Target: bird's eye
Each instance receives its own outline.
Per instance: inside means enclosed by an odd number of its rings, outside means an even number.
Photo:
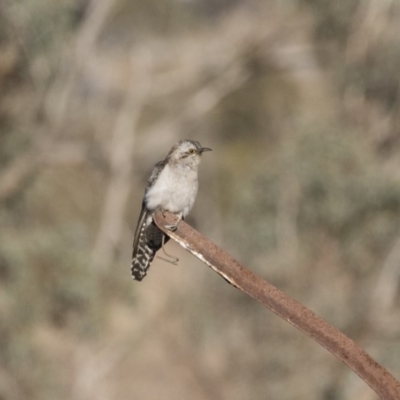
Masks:
[[[189,150],[189,154],[194,154],[196,152],[195,149],[193,149],[193,148]]]

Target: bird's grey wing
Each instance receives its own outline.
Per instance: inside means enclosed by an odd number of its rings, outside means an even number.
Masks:
[[[136,257],[138,244],[140,237],[141,232],[145,227],[146,223],[149,213],[146,207],[145,201],[143,200],[141,212],[139,218],[135,232],[133,244],[133,253],[132,258]],[[163,169],[167,161],[164,160],[157,163],[153,169],[151,174],[147,182],[145,193],[152,187]]]
[[[167,163],[167,159],[164,159],[156,164],[153,169],[151,174],[147,181],[147,183],[145,193],[146,194],[148,190],[152,187],[162,171]]]
[[[148,217],[152,215],[152,210],[148,210],[144,201],[143,202],[142,207],[134,237],[132,259],[131,271],[133,279],[140,281],[145,277],[156,252],[161,248],[164,234],[155,224],[152,220],[150,224],[147,223]],[[146,193],[151,188],[165,166],[167,160],[163,160],[156,164],[147,182]],[[164,243],[168,241],[169,237],[165,236]]]
[[[161,248],[162,244],[162,237],[165,236],[164,243],[168,243],[169,237],[163,234],[163,233],[155,224],[153,220],[152,222],[148,227],[146,231],[148,241],[151,243],[152,248],[156,251]],[[152,173],[147,183],[146,192],[152,187],[167,163],[168,159],[167,158],[157,163],[153,169]]]

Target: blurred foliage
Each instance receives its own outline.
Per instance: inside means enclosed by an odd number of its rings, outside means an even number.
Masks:
[[[301,0],[288,2],[223,0],[183,1],[70,0],[59,3],[49,0],[3,0],[0,9],[0,399],[102,398],[134,398],[255,399],[372,399],[374,395],[352,377],[351,372],[314,343],[243,296],[182,251],[178,268],[156,261],[142,284],[132,282],[129,275],[130,248],[145,181],[152,166],[181,137],[195,138],[213,149],[202,164],[199,199],[188,221],[257,272],[355,339],[396,375],[400,374],[399,334],[400,278],[397,254],[400,243],[400,80],[400,6],[398,2]]]

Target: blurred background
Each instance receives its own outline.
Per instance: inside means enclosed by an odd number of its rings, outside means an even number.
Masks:
[[[248,267],[349,335],[398,378],[400,377],[400,2],[393,0],[245,0],[1,0],[0,13],[0,400],[181,399],[208,400],[277,399],[374,400],[378,397],[356,375],[324,349],[237,290],[172,242],[166,249],[181,258],[177,267],[156,259],[142,284],[130,278],[131,247],[146,180],[154,164],[165,157],[172,144],[183,138],[195,139],[215,151],[204,155],[200,173],[200,191],[189,222]]]

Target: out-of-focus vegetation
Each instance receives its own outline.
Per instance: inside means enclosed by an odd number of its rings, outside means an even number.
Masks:
[[[373,392],[339,361],[298,332],[239,293],[171,242],[167,247],[181,258],[178,268],[156,259],[147,278],[140,284],[131,280],[129,271],[131,244],[145,181],[152,166],[181,138],[194,138],[215,151],[204,156],[198,200],[189,221],[248,266],[348,334],[398,377],[400,373],[400,7],[399,1],[355,0],[242,1],[238,0],[143,1],[113,0],[2,0],[0,8],[0,399],[14,400],[79,399],[327,399],[375,399]]]

